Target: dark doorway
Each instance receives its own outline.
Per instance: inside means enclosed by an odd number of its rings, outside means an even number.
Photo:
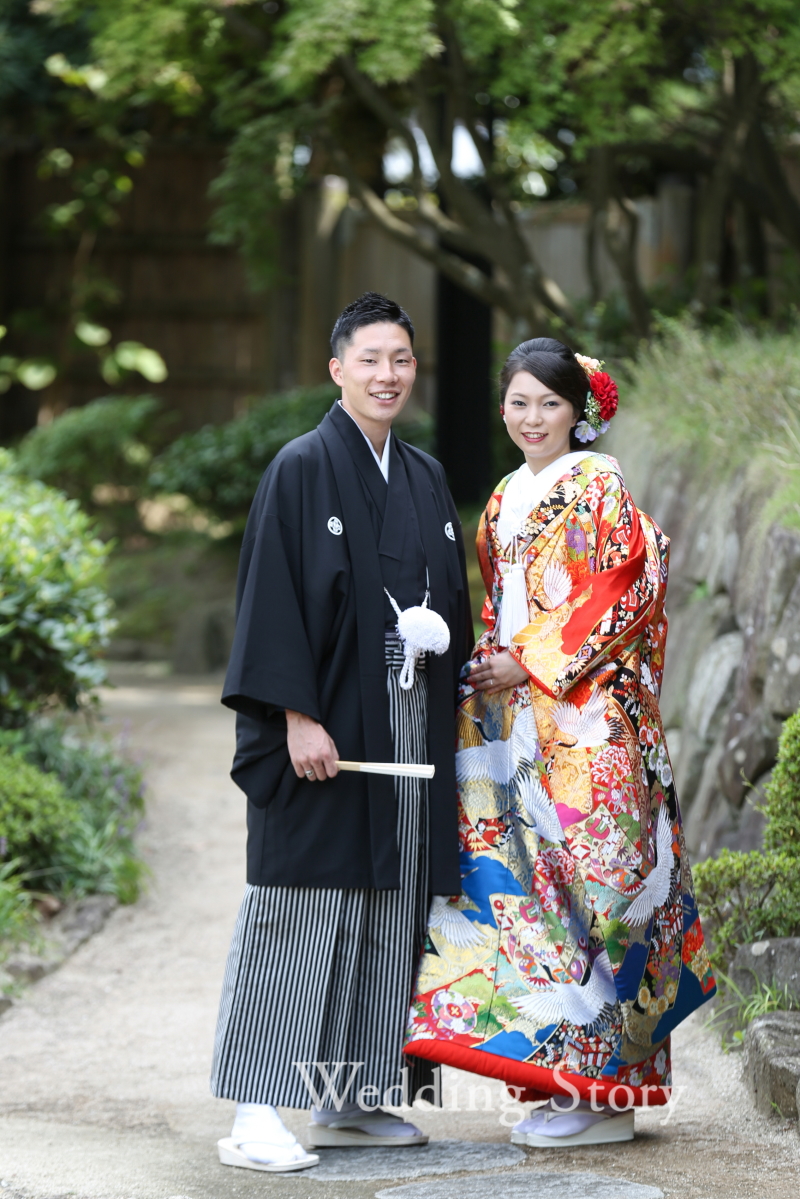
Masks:
[[[466,504],[484,502],[493,483],[491,445],[491,405],[493,401],[492,370],[492,315],[490,307],[473,297],[443,275],[439,275],[437,302],[438,339],[437,368],[437,454],[445,469],[450,488],[457,503]]]

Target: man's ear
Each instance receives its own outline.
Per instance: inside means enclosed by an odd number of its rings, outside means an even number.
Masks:
[[[339,359],[335,357],[329,361],[329,372],[334,382],[339,386],[343,386],[343,380],[342,365]]]

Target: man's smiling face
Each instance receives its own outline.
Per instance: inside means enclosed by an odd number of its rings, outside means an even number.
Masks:
[[[416,376],[416,363],[408,333],[398,324],[384,322],[363,326],[356,330],[351,341],[343,349],[341,358],[333,358],[329,364],[332,378],[342,389],[342,404],[373,440],[375,435],[385,437],[392,422],[402,410],[410,395]]]

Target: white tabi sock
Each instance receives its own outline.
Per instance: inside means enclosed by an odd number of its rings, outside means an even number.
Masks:
[[[382,1137],[405,1137],[422,1135],[419,1129],[412,1124],[403,1121],[401,1117],[380,1108],[363,1109],[357,1103],[347,1103],[342,1105],[341,1110],[311,1108],[311,1119],[313,1123],[327,1126],[346,1120],[348,1128],[357,1129],[371,1135]]]
[[[269,1105],[246,1103],[238,1103],[231,1137],[241,1150],[250,1160],[267,1164],[285,1164],[306,1157],[306,1152],[291,1132],[286,1128],[274,1107]]]

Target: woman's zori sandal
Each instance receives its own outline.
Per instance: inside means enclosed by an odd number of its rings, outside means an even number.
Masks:
[[[576,1104],[570,1096],[553,1096],[547,1104],[534,1111],[531,1116],[518,1122],[512,1129],[510,1141],[532,1147],[544,1147],[563,1148],[585,1145],[605,1144],[632,1140],[634,1136],[634,1109],[619,1111],[611,1107],[600,1106],[600,1110],[595,1110],[587,1100],[581,1100]]]

